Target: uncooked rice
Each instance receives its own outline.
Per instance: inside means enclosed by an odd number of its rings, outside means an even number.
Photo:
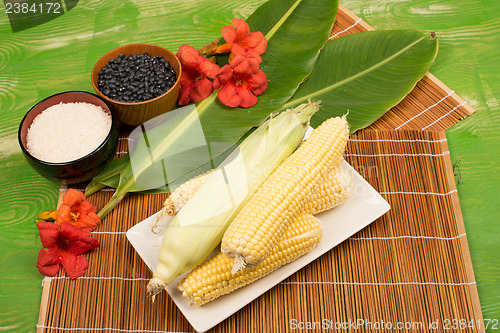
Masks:
[[[104,111],[101,107],[88,103],[61,103],[46,109],[35,118],[27,133],[27,150],[35,157],[43,161],[55,163],[61,163],[76,160],[89,154],[102,144],[109,132],[112,123],[111,116]]]

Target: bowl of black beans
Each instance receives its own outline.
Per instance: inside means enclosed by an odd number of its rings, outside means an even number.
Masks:
[[[97,94],[104,99],[113,110],[118,120],[124,125],[138,126],[146,121],[171,110],[177,101],[180,86],[181,64],[177,57],[170,51],[157,45],[142,43],[138,44],[130,44],[119,47],[109,52],[99,59],[93,69],[91,77],[93,86]]]

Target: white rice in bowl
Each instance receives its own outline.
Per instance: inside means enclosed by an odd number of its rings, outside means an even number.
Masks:
[[[79,102],[77,103],[62,103],[51,106],[38,115],[34,120],[27,133],[27,150],[35,157],[42,161],[54,163],[61,163],[76,160],[89,154],[102,144],[109,132],[112,122],[111,116],[100,107],[89,103]]]

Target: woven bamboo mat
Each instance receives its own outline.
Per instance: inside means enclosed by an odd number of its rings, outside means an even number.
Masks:
[[[369,128],[355,133],[348,144],[345,158],[391,205],[391,210],[375,222],[278,285],[214,328],[213,332],[285,332],[306,324],[315,325],[316,331],[323,325],[339,331],[381,332],[390,331],[389,324],[400,332],[443,332],[446,324],[459,326],[461,332],[484,332],[481,311],[446,138],[443,131],[474,111],[457,95],[429,73],[402,102]],[[165,195],[144,195],[130,194],[109,215],[93,236],[99,240],[102,247],[88,254],[90,266],[84,276],[72,281],[63,275],[45,279],[38,325],[38,332],[193,332],[192,328],[165,292],[152,304],[144,292],[151,273],[126,239],[126,230],[161,209]],[[341,5],[331,37],[372,29]],[[106,189],[93,195],[90,200],[100,208],[112,197],[112,189]],[[127,151],[126,140],[122,139],[118,149],[119,153]]]

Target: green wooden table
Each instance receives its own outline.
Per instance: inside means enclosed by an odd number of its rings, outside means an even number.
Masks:
[[[5,7],[0,5],[0,251],[0,331],[19,332],[35,332],[40,302],[42,277],[35,267],[40,244],[34,220],[39,211],[55,208],[59,192],[59,184],[48,182],[33,171],[23,158],[17,142],[17,129],[21,119],[31,106],[47,96],[61,91],[76,90],[92,91],[90,72],[96,60],[104,53],[120,45],[136,42],[150,42],[175,50],[184,42],[199,48],[218,37],[222,26],[228,24],[232,17],[248,17],[264,0],[234,1],[185,1],[179,0],[164,2],[147,0],[134,2],[126,0],[117,2],[85,1],[67,1],[62,8],[66,13],[46,23],[13,33]],[[500,82],[500,2],[493,0],[473,0],[458,4],[452,0],[412,1],[390,0],[347,0],[342,3],[376,29],[418,29],[427,32],[435,31],[440,41],[440,51],[431,72],[468,102],[477,112],[447,131],[452,161],[456,161],[457,185],[469,243],[485,324],[490,323],[489,331],[494,332],[493,323],[500,320],[500,259],[498,255],[500,229],[496,226],[499,218],[497,197],[500,177],[498,140]]]

